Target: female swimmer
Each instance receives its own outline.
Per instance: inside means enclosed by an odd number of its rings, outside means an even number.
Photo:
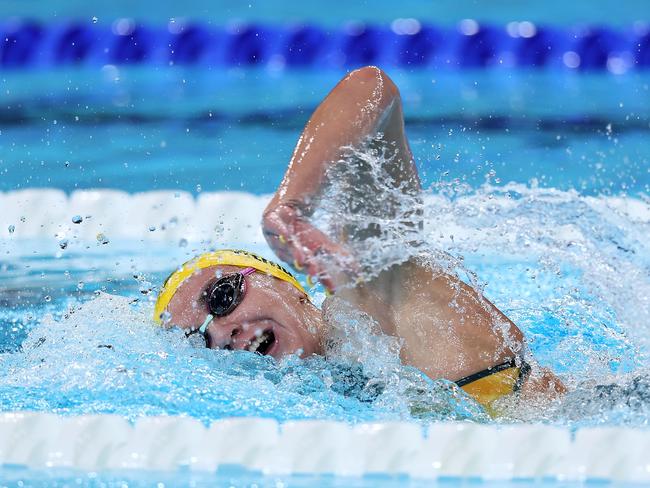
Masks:
[[[384,333],[401,338],[401,362],[419,369],[432,379],[445,378],[455,382],[487,408],[498,398],[519,392],[519,399],[535,394],[553,397],[566,389],[551,371],[535,366],[520,329],[484,297],[449,271],[426,264],[413,253],[402,262],[389,264],[371,275],[363,270],[363,244],[382,235],[382,221],[404,217],[394,199],[384,197],[387,187],[417,203],[421,185],[405,133],[401,102],[397,88],[385,73],[375,67],[367,67],[351,72],[337,84],[311,116],[298,141],[283,180],[263,215],[263,234],[278,257],[321,281],[333,294],[373,318]],[[205,254],[186,263],[166,280],[156,305],[155,319],[205,336],[208,347],[246,350],[279,358],[288,354],[323,355],[331,327],[326,316],[331,297],[325,300],[322,311],[314,305],[298,282],[283,267],[245,251],[224,250]],[[322,212],[334,179],[345,179],[348,193],[359,193],[345,211],[363,215],[367,211],[378,217],[371,225],[342,226],[336,237],[316,228],[311,222],[315,212]],[[379,180],[349,154],[356,148],[366,148],[380,144],[384,162]],[[411,244],[408,229],[417,227],[418,210],[412,209],[410,223],[403,224],[405,251]],[[330,221],[339,218],[330,211]],[[383,188],[375,190],[380,179]]]

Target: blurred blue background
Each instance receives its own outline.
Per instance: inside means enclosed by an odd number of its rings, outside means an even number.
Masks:
[[[52,2],[29,0],[4,0],[0,5],[0,17],[19,16],[45,20],[98,17],[103,20],[119,17],[128,17],[155,22],[164,22],[173,17],[184,17],[213,22],[221,22],[234,18],[251,21],[274,22],[303,21],[323,23],[333,25],[352,20],[357,20],[381,23],[390,22],[397,17],[412,17],[424,21],[443,24],[456,22],[464,18],[471,18],[486,22],[502,23],[514,20],[525,20],[566,26],[579,23],[599,23],[611,25],[624,25],[650,18],[648,2],[643,0],[582,0],[570,2],[562,0],[531,1],[513,0],[403,0],[399,2],[385,0],[338,2],[323,0],[313,0],[306,2],[296,2],[292,0],[279,0],[271,2],[264,0],[187,0],[180,2],[173,0],[150,2],[135,2],[128,0],[113,0],[109,2],[89,2],[82,0],[67,0]]]
[[[365,64],[379,64],[396,80],[404,100],[407,130],[426,185],[476,186],[512,182],[577,191],[587,194],[647,194],[650,183],[650,118],[650,33],[647,2],[638,0],[585,2],[450,1],[350,2],[334,6],[329,2],[202,1],[170,2],[32,2],[6,0],[0,4],[0,28],[5,34],[0,50],[0,92],[0,192],[29,187],[54,187],[69,191],[79,188],[111,187],[133,192],[155,189],[181,189],[193,192],[229,190],[269,193],[276,189],[301,129],[316,105],[347,71]],[[289,38],[299,31],[318,52],[293,49]],[[418,36],[431,43],[426,53],[405,42]]]

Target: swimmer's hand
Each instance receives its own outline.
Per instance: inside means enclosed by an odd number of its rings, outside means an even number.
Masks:
[[[310,223],[299,202],[284,202],[276,205],[272,203],[264,212],[262,224],[264,235],[268,243],[278,257],[284,261],[291,264],[297,271],[305,273],[318,280],[331,292],[349,283],[353,283],[358,270],[358,264],[347,248],[343,245],[335,242],[328,236]]]

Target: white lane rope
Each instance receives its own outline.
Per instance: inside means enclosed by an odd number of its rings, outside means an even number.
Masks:
[[[75,238],[94,241],[101,235],[108,239],[121,239],[154,242],[178,243],[181,238],[196,242],[202,239],[217,239],[223,242],[264,243],[260,227],[261,215],[270,197],[241,192],[204,192],[196,196],[180,191],[153,191],[131,194],[116,190],[104,189],[75,191],[69,195],[57,189],[26,189],[5,193],[0,192],[0,242],[39,238]],[[510,207],[517,204],[505,194],[509,191],[537,200],[557,202],[573,199],[582,201],[607,218],[622,216],[627,220],[641,224],[650,224],[650,202],[632,197],[593,197],[550,189],[530,189],[522,185],[510,184],[500,188],[495,192],[460,197],[456,201],[462,204],[463,198],[472,199],[475,206],[484,205]],[[451,231],[469,233],[472,229],[459,229],[451,216],[439,215],[434,223],[437,229],[448,226]],[[571,239],[579,237],[569,224],[557,229],[558,235]],[[427,195],[426,199],[435,206],[437,199],[444,203],[444,196]],[[478,233],[484,240],[486,229],[479,229]]]
[[[112,415],[88,415],[67,417],[37,412],[15,412],[0,415],[0,464],[25,466],[31,468],[67,468],[91,471],[123,469],[216,471],[220,466],[237,465],[266,474],[330,474],[342,476],[359,476],[371,474],[405,475],[420,479],[467,478],[486,480],[528,480],[650,482],[650,430],[618,427],[583,428],[574,433],[565,428],[537,424],[489,425],[466,423],[438,423],[423,427],[415,423],[397,422],[350,425],[342,422],[305,420],[279,423],[271,419],[253,418],[220,419],[207,426],[190,417],[142,417],[133,424],[121,417]]]

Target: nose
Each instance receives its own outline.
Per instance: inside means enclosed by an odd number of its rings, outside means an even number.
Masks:
[[[225,324],[217,323],[213,320],[206,330],[206,337],[208,341],[208,347],[212,349],[232,349],[232,342],[235,336],[241,332],[241,328],[239,324]]]

